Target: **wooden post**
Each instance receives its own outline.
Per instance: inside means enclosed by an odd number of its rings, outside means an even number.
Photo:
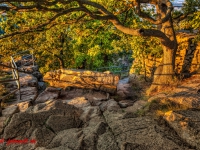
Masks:
[[[2,104],[2,99],[0,99],[0,118],[2,115],[2,109],[1,102]]]
[[[21,100],[20,86],[19,78],[19,74],[17,65],[16,65],[14,60],[12,56],[11,57],[11,65],[13,69],[12,68],[13,77],[16,81],[17,87],[18,85],[19,95],[19,100]]]

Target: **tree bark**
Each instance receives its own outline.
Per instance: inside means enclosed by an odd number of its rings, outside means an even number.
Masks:
[[[55,56],[59,59],[58,60],[60,65],[59,64],[60,68],[60,69],[64,69],[65,68],[65,64],[63,59],[60,57]]]
[[[167,43],[161,39],[162,46],[163,52],[163,56],[161,64],[158,66],[154,74],[154,77],[152,85],[149,90],[148,93],[149,94],[153,92],[159,91],[162,87],[169,85],[173,83],[173,79],[175,74],[174,70],[175,68],[175,57],[177,49],[177,42],[174,29],[173,26],[172,17],[170,16],[168,20],[164,23],[163,23],[159,26],[160,30],[161,31],[171,40],[169,41],[174,41],[174,44],[172,48],[168,46],[165,46],[169,43]],[[156,8],[158,10],[158,14],[160,14],[160,16],[158,17],[163,18],[166,14],[166,9],[164,5],[162,3],[161,5],[157,5]]]

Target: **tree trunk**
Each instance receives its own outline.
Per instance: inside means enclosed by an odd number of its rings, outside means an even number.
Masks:
[[[166,47],[166,43],[164,44],[162,43],[166,41],[163,41],[161,40],[163,52],[163,56],[161,64],[158,66],[154,74],[154,77],[153,82],[148,92],[148,94],[152,93],[153,92],[159,91],[161,88],[170,84],[173,82],[173,78],[175,73],[174,71],[175,67],[175,56],[177,49],[177,43],[174,29],[173,26],[172,19],[170,16],[169,20],[159,26],[160,29],[170,40],[175,42],[173,49],[167,46]],[[162,4],[161,6],[157,6],[158,11],[160,11],[159,14],[162,14],[158,17],[163,18],[166,12],[165,8]]]
[[[163,86],[161,85],[168,85],[172,81],[174,73],[173,60],[173,52],[174,50],[164,47],[163,48],[163,59],[161,63],[156,70],[154,74],[154,80],[153,84],[155,84],[159,86],[159,85]]]
[[[174,51],[175,50],[164,47],[163,48],[163,57],[162,61],[155,71],[154,76],[153,82],[148,92],[148,94],[150,94],[158,91],[164,87],[165,87],[173,83],[174,74],[174,61],[173,59]]]

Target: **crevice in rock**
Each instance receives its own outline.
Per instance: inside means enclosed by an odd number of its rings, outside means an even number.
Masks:
[[[57,135],[55,131],[49,126],[45,123],[45,127],[51,131],[56,135]]]
[[[6,123],[4,127],[4,129],[7,127],[11,120],[13,116],[14,115],[10,116],[6,119]]]
[[[196,146],[193,146],[188,143],[186,142],[188,141],[186,141],[180,137],[176,131],[162,118],[164,117],[160,117],[157,119],[154,120],[156,121],[158,126],[162,128],[165,131],[162,131],[159,129],[155,127],[155,129],[158,133],[162,133],[164,135],[162,136],[172,141],[178,145],[185,148],[186,146],[189,149],[196,149]]]
[[[120,150],[120,147],[118,141],[117,143],[117,139],[113,131],[112,132],[112,128],[111,128],[106,120],[106,119],[102,111],[101,110],[101,115],[108,127],[107,129],[111,132],[114,138],[114,142],[115,141],[118,148]]]

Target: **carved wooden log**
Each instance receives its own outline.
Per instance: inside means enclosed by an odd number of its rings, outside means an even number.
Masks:
[[[52,72],[47,72],[43,79],[47,82],[50,83],[51,86],[58,87],[63,87],[63,88],[67,87],[71,87],[82,88],[99,90],[104,91],[110,93],[115,93],[117,88],[117,86],[119,79],[119,77],[120,76],[107,73],[96,72],[92,71],[78,70],[73,70],[62,69]]]

